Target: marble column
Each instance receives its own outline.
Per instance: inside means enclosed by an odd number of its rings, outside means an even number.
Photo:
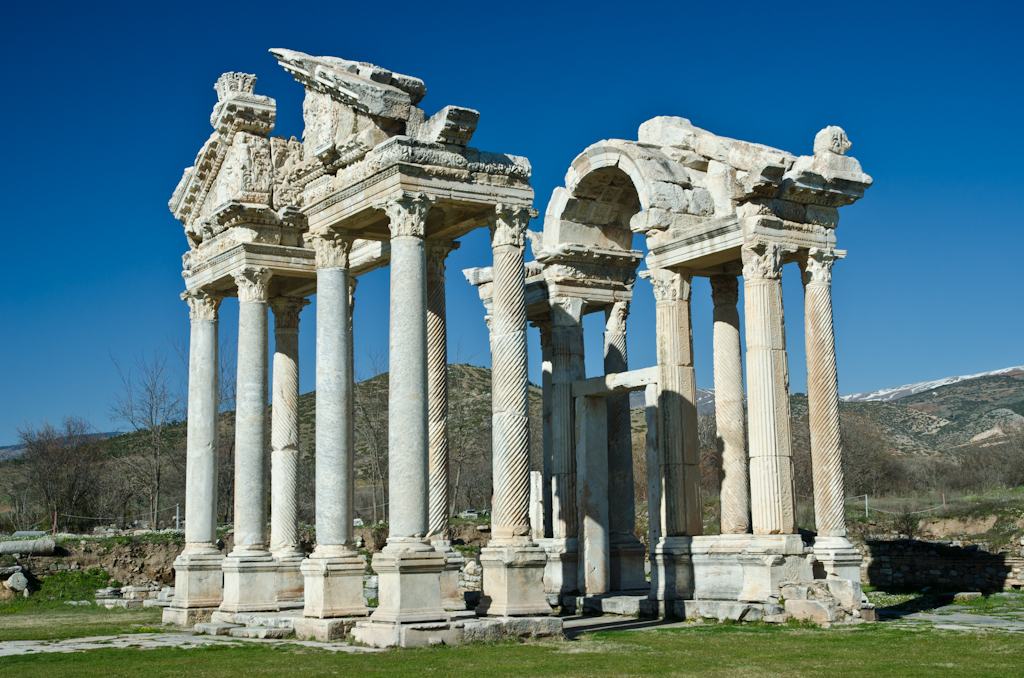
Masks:
[[[483,571],[483,595],[477,613],[500,616],[549,614],[551,609],[545,600],[544,581],[545,551],[533,542],[529,522],[529,422],[527,366],[524,244],[526,228],[531,216],[530,208],[498,204],[489,218],[492,250],[494,260],[491,332],[492,360],[492,538],[479,556]]]
[[[543,523],[540,528],[544,538],[549,540],[553,535],[552,508],[552,475],[553,471],[552,454],[552,327],[551,321],[539,321],[533,324],[539,329],[542,358],[542,440],[543,450],[542,454],[543,464],[542,474],[541,501],[543,509]]]
[[[215,608],[221,603],[223,574],[221,569],[223,558],[216,544],[217,510],[219,377],[218,358],[218,309],[222,298],[201,291],[184,292],[180,297],[189,304],[191,324],[189,366],[186,464],[185,533],[185,547],[174,563],[175,575],[175,594],[171,607],[165,610],[163,621],[183,625],[195,624],[197,614],[207,616],[211,613],[188,613],[189,609]]]
[[[363,616],[368,613],[362,593],[362,579],[366,560],[356,552],[353,542],[354,432],[351,309],[349,259],[353,242],[352,235],[340,230],[332,230],[313,237],[317,268],[316,367],[316,548],[300,567],[304,582],[304,616],[319,619],[349,616]]]
[[[692,333],[690,306],[690,274],[654,268],[650,274],[656,300],[656,332],[658,367],[658,438],[661,485],[660,517],[662,536],[653,547],[652,570],[659,570],[651,579],[658,582],[658,589],[650,594],[659,600],[666,601],[689,597],[693,589],[691,550],[692,536],[702,534],[702,522],[700,496],[699,448],[697,428],[696,391],[693,362]]]
[[[842,444],[831,294],[831,270],[837,254],[833,249],[811,248],[802,261],[805,302],[805,337],[810,438],[817,537],[814,546],[815,556],[829,572],[846,579],[860,581],[860,555],[846,537],[845,492],[842,462]]]
[[[421,193],[402,192],[376,205],[387,214],[391,234],[389,378],[389,474],[390,532],[385,548],[373,557],[373,567],[379,576],[379,606],[371,617],[372,621],[391,623],[446,620],[440,589],[440,576],[445,567],[445,557],[429,543],[429,469],[427,317],[426,219],[433,199]]]
[[[713,319],[715,411],[718,449],[722,463],[723,478],[721,484],[721,534],[746,534],[750,532],[750,499],[748,465],[746,445],[741,343],[738,308],[738,279],[732,275],[717,275],[710,278],[714,306]]]
[[[795,496],[791,442],[791,426],[787,356],[785,342],[781,279],[783,254],[782,246],[775,243],[744,245],[742,252],[744,284],[747,361],[751,512],[754,535],[796,535]]]
[[[445,569],[440,576],[442,603],[445,609],[465,610],[465,603],[459,591],[459,572],[465,561],[460,552],[451,545],[449,525],[449,470],[448,387],[445,278],[445,261],[448,254],[459,245],[453,241],[431,242],[426,247],[427,283],[427,356],[428,396],[429,498],[428,535],[432,544],[445,558]]]
[[[571,394],[571,383],[585,378],[583,320],[584,301],[575,297],[559,297],[551,300],[551,339],[550,440],[547,455],[550,461],[550,510],[552,525],[552,540],[546,545],[548,558],[545,576],[546,590],[550,593],[572,593],[579,591],[578,571],[579,533],[577,503],[577,474],[574,444],[574,406]]]
[[[609,502],[610,498],[609,454],[610,450],[608,399],[603,397],[578,397],[574,399],[575,409],[577,483],[579,515],[579,583],[581,592],[589,596],[607,594],[612,590],[610,565],[611,559]]]
[[[288,603],[303,599],[303,579],[299,569],[305,553],[299,548],[298,522],[299,413],[298,409],[299,387],[298,361],[299,357],[298,339],[299,313],[310,301],[300,297],[276,297],[269,302],[274,315],[275,349],[273,360],[273,385],[271,439],[271,530],[270,551],[278,563],[277,584],[277,603]]]
[[[219,611],[229,613],[277,609],[276,562],[268,550],[267,517],[267,487],[266,468],[268,389],[268,286],[271,274],[268,268],[246,266],[234,274],[239,300],[239,320],[235,440],[234,549],[224,560],[224,596]]]
[[[610,586],[613,591],[641,590],[648,587],[644,572],[644,547],[634,534],[635,524],[635,508],[632,435],[629,394],[606,397],[607,434],[609,526]],[[617,302],[605,309],[606,329],[604,336],[604,374],[628,372],[626,332],[626,321],[629,311],[629,302]]]

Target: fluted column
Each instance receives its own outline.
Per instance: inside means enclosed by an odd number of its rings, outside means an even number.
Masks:
[[[428,242],[426,255],[427,267],[426,281],[427,287],[427,376],[428,380],[429,506],[428,535],[432,539],[447,541],[449,530],[449,462],[447,349],[445,283],[445,259],[458,244],[447,241],[439,243]]]
[[[365,569],[365,559],[355,551],[352,541],[354,478],[354,434],[352,336],[351,316],[353,280],[349,271],[349,260],[353,239],[349,233],[335,229],[314,235],[311,239],[316,255],[317,277],[316,332],[316,467],[315,492],[316,546],[310,557],[300,567],[304,582],[304,616],[319,619],[346,616],[361,616],[367,613],[362,593],[362,575]]]
[[[742,251],[744,284],[747,355],[751,509],[754,534],[796,534],[795,491],[792,456],[788,367],[785,340],[781,278],[783,250],[782,246],[772,242],[744,246]]]
[[[266,422],[268,403],[268,322],[267,313],[268,285],[271,275],[267,268],[245,267],[234,276],[238,288],[239,312],[236,425],[235,430],[235,454],[234,531],[235,543],[233,554],[251,553],[257,555],[267,554],[267,493],[265,453],[266,447]]]
[[[715,411],[717,430],[717,442],[722,465],[723,476],[721,484],[721,534],[742,534],[750,532],[750,499],[748,465],[745,436],[742,356],[738,308],[738,279],[731,275],[717,275],[710,278],[714,306],[713,319]]]
[[[298,507],[299,422],[298,399],[299,395],[298,348],[299,313],[310,301],[297,297],[276,297],[269,302],[274,314],[275,348],[273,363],[273,385],[271,443],[271,535],[270,548],[279,565],[277,597],[279,602],[302,599],[303,585],[299,567],[304,554],[299,547],[297,512]]]
[[[268,327],[267,310],[268,288],[271,274],[268,268],[246,266],[234,274],[239,300],[237,399],[235,433],[234,549],[224,560],[224,594],[220,609],[229,613],[275,609],[277,605],[277,563],[268,551],[267,516],[266,441],[268,396]]]
[[[805,295],[805,333],[809,419],[816,527],[818,537],[846,537],[844,478],[842,464],[842,444],[831,294],[831,268],[836,258],[834,250],[812,248],[803,263],[803,279]]]
[[[530,458],[526,328],[524,243],[527,225],[533,213],[530,208],[498,204],[489,218],[493,263],[491,330],[492,364],[492,538],[481,554],[484,596],[477,613],[502,616],[546,614],[551,611],[544,598],[544,550],[533,543],[529,520]]]
[[[163,611],[164,622],[186,625],[194,619],[189,608],[213,608],[221,603],[223,575],[221,569],[223,557],[217,547],[218,414],[219,410],[218,355],[218,310],[222,297],[198,291],[189,291],[180,296],[190,307],[191,328],[189,358],[185,515],[185,548],[174,561],[175,579],[175,594],[171,606]]]
[[[189,364],[186,470],[186,498],[185,553],[218,553],[216,545],[218,452],[219,375],[218,360],[218,309],[223,297],[199,292],[184,292],[180,297],[189,304],[191,325]]]

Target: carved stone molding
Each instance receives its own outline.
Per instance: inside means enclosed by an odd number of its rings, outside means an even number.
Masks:
[[[426,255],[426,272],[428,277],[444,277],[446,270],[446,259],[449,253],[459,247],[459,243],[452,241],[432,241],[427,242]]]
[[[280,296],[270,300],[270,305],[274,313],[275,330],[280,329],[297,329],[299,324],[299,314],[304,307],[310,304],[310,300],[299,297],[294,297]]]
[[[316,255],[316,269],[338,268],[349,269],[349,259],[354,240],[346,231],[332,230],[322,234],[315,234],[312,238],[312,242]]]
[[[803,281],[804,285],[814,283],[831,284],[831,267],[837,259],[835,250],[828,248],[810,248],[805,258],[801,261],[803,272]]]
[[[715,306],[736,306],[738,302],[738,290],[739,286],[737,277],[730,275],[715,275],[710,277],[713,302]]]
[[[630,302],[617,302],[605,309],[606,323],[606,329],[607,333],[626,334],[626,328],[627,318],[629,314],[630,306]]]
[[[777,243],[754,243],[744,245],[741,252],[743,264],[743,278],[748,279],[781,279],[784,249],[782,245]]]
[[[210,321],[218,321],[218,309],[223,299],[221,296],[209,294],[201,291],[186,291],[180,295],[182,300],[188,303],[190,310],[190,319],[193,321],[201,320]]]
[[[268,284],[272,274],[267,267],[253,267],[247,266],[238,271],[233,275],[238,291],[239,302],[266,302],[268,298]]]
[[[547,321],[540,320],[531,322],[531,325],[539,329],[540,333],[540,343],[542,348],[546,348],[552,346],[552,321]]]
[[[651,269],[649,277],[652,284],[656,302],[690,301],[692,275],[679,273],[666,269]]]
[[[492,248],[509,245],[521,248],[524,247],[527,227],[531,218],[536,217],[536,211],[528,207],[500,204],[496,204],[494,213],[488,215],[488,223],[491,234]]]
[[[552,326],[561,327],[577,326],[581,323],[584,309],[584,300],[577,297],[556,297],[550,301],[551,317]]]
[[[424,238],[426,234],[426,218],[430,208],[437,199],[422,193],[417,193],[402,191],[395,195],[375,203],[373,208],[383,210],[390,219],[389,227],[392,238],[406,236]]]

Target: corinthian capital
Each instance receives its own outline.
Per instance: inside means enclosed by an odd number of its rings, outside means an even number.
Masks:
[[[748,279],[781,279],[784,249],[779,243],[753,243],[743,245],[741,252],[743,267],[743,278]]]
[[[266,302],[268,298],[268,284],[272,274],[267,267],[256,267],[246,266],[233,274],[238,290],[238,297],[240,302]]]
[[[652,284],[656,302],[690,301],[691,285],[692,275],[679,273],[666,269],[656,268],[649,271],[649,277]]]
[[[724,305],[729,306],[736,306],[738,302],[738,280],[736,276],[732,275],[715,275],[710,277],[713,303],[716,306]]]
[[[316,255],[316,269],[339,268],[347,269],[349,265],[349,259],[354,240],[354,238],[344,231],[332,229],[324,233],[312,235],[312,242]]]
[[[445,262],[447,257],[450,252],[459,247],[459,243],[454,241],[436,241],[432,240],[427,242],[426,255],[426,267],[427,276],[432,277],[444,277],[446,269]]]
[[[299,324],[299,316],[302,309],[311,303],[308,299],[297,297],[278,296],[270,300],[270,305],[274,313],[275,330],[280,329],[297,329]]]
[[[804,285],[814,283],[831,284],[831,271],[833,263],[838,259],[835,250],[828,248],[810,248],[807,252],[806,258],[801,261],[803,272],[803,281]]]
[[[392,238],[404,236],[410,236],[424,238],[426,234],[426,218],[430,208],[436,199],[425,194],[402,191],[374,204],[374,208],[384,211],[390,220],[389,227]]]
[[[218,309],[223,297],[210,294],[198,290],[196,291],[186,291],[181,294],[181,299],[188,303],[190,311],[190,319],[193,321],[201,320],[210,321],[216,321],[218,318]]]
[[[491,235],[492,248],[507,245],[523,248],[525,242],[526,232],[530,219],[536,216],[537,212],[531,208],[513,205],[497,204],[493,213],[488,216],[488,223]]]
[[[630,306],[629,302],[617,302],[605,308],[606,322],[606,330],[608,333],[621,334],[626,334],[626,324]]]

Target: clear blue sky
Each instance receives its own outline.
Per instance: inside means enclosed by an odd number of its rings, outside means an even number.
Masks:
[[[452,103],[481,111],[474,147],[529,156],[540,213],[575,155],[600,138],[635,139],[640,122],[657,115],[679,115],[712,132],[809,155],[815,133],[830,123],[846,128],[856,156],[876,182],[861,202],[841,210],[838,240],[850,254],[834,271],[834,298],[841,393],[855,392],[1024,363],[1022,255],[1024,242],[1021,13],[1019,3],[594,3],[516,3],[310,3],[310,10],[293,3],[14,3],[6,9],[2,125],[9,138],[0,187],[6,256],[0,270],[0,445],[16,442],[16,425],[73,414],[85,416],[100,430],[111,430],[107,408],[118,386],[111,355],[125,362],[189,335],[180,259],[187,246],[181,227],[166,208],[171,192],[209,133],[215,79],[229,69],[258,74],[257,92],[278,99],[277,134],[301,136],[301,87],[277,65],[266,50],[279,47],[366,61],[425,79],[427,114]],[[485,235],[477,232],[449,262],[449,340],[476,364],[490,364],[481,304],[458,270],[490,262]],[[387,348],[387,269],[361,282],[356,307],[357,372],[369,351]],[[784,274],[792,391],[804,391],[802,295],[795,268]],[[639,280],[631,325],[630,361],[636,368],[654,363],[653,304],[648,283]],[[694,336],[699,386],[712,387],[710,290],[706,280],[694,285]],[[302,320],[301,390],[313,390],[315,306],[308,308]],[[588,374],[600,374],[601,319],[587,320]],[[228,300],[222,310],[222,334],[234,335],[238,305]],[[539,347],[531,330],[531,379],[539,381]]]

